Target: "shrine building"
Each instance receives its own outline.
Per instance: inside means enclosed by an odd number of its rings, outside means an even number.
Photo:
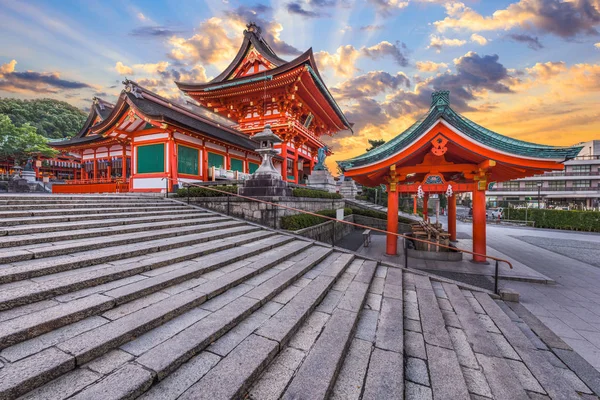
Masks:
[[[486,190],[495,183],[537,175],[547,171],[564,169],[563,162],[577,156],[582,146],[562,147],[548,146],[521,141],[501,135],[483,127],[455,112],[450,106],[450,96],[448,91],[433,92],[431,106],[428,112],[402,133],[381,146],[354,158],[338,162],[345,175],[366,186],[385,184],[388,191],[388,231],[397,232],[398,194],[410,194],[423,197],[424,220],[427,220],[427,209],[428,199],[431,194],[448,194],[448,228],[451,240],[456,242],[456,193],[471,192],[473,201],[473,242],[474,262],[486,262]],[[397,254],[397,236],[387,234],[386,253],[392,255]]]
[[[279,58],[263,38],[259,27],[251,23],[244,32],[244,40],[235,58],[222,73],[207,83],[176,83],[180,90],[191,99],[187,104],[180,104],[160,96],[130,80],[124,82],[125,87],[115,104],[95,98],[86,122],[78,134],[67,140],[53,142],[49,144],[64,154],[80,158],[72,180],[67,180],[65,185],[53,185],[53,191],[59,193],[82,193],[123,191],[140,192],[164,192],[168,180],[169,191],[179,182],[221,179],[242,179],[256,170],[262,160],[255,150],[258,145],[250,138],[267,124],[284,141],[276,146],[280,154],[274,158],[274,164],[287,182],[302,183],[311,172],[316,162],[318,149],[325,146],[321,138],[352,127],[329,92],[318,71],[311,49],[289,62]]]

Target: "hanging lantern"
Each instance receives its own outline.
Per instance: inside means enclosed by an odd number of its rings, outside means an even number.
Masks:
[[[452,197],[453,193],[453,190],[451,185],[449,184],[447,189],[446,192],[446,196],[448,197]]]
[[[417,193],[417,197],[419,198],[423,198],[425,193],[424,192],[421,185],[419,185]]]

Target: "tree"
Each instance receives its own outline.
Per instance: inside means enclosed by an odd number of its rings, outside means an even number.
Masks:
[[[28,124],[19,127],[15,126],[7,115],[0,114],[0,159],[6,160],[11,158],[16,162],[22,162],[35,155],[40,154],[49,157],[54,157],[58,152],[47,145],[47,139],[36,132],[36,128]]]
[[[374,139],[368,139],[368,144],[369,142],[370,147],[365,150],[368,152],[384,144],[385,142],[386,141],[382,139],[378,139],[372,140]]]
[[[87,119],[87,115],[79,109],[65,102],[49,99],[43,99],[25,100],[9,98],[0,98],[0,114],[6,114],[16,127],[20,127],[27,123],[34,127],[38,134],[48,138],[55,139],[74,136],[81,128]]]

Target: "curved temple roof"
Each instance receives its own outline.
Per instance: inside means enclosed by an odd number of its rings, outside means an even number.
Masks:
[[[479,125],[454,111],[450,106],[448,91],[440,91],[432,93],[432,104],[427,113],[420,118],[411,126],[403,132],[383,145],[361,155],[348,160],[338,161],[338,165],[344,170],[350,169],[375,163],[386,159],[400,152],[414,142],[441,118],[450,125],[467,136],[473,141],[498,151],[518,156],[541,159],[565,161],[574,157],[579,153],[582,147],[560,147],[537,144],[511,138],[492,131]]]

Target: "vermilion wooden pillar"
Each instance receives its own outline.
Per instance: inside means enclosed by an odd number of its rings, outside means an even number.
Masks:
[[[176,145],[175,140],[171,137],[168,142],[169,150],[169,171],[170,173],[166,176],[170,176],[173,180],[169,180],[169,190],[173,191],[173,185],[178,183],[178,167],[176,151]],[[227,157],[227,163],[229,163],[229,157]]]
[[[392,184],[390,189],[388,186],[388,198],[387,221],[387,231],[397,233],[398,229],[398,192],[396,188],[396,184]],[[391,255],[397,255],[397,242],[398,236],[387,233],[386,238],[386,254]]]
[[[96,154],[96,150],[94,150],[93,169],[93,179],[96,180],[97,178],[97,163]]]
[[[484,190],[473,190],[473,252],[481,254],[486,254],[486,199]],[[482,256],[473,255],[473,262],[485,262],[486,258]]]
[[[423,218],[427,223],[428,217],[428,204],[429,194],[425,194],[423,197]]]
[[[415,196],[413,196],[413,214],[415,214],[416,215],[418,211],[417,209],[418,203],[418,198],[415,194]]]
[[[451,195],[453,196],[448,197],[448,231],[450,235],[450,241],[456,241],[456,195]]]

